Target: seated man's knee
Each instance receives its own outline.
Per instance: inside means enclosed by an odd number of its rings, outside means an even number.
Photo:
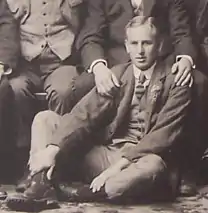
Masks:
[[[26,80],[22,78],[11,78],[13,79],[9,79],[11,80],[9,81],[13,91],[15,95],[15,99],[18,100],[22,100],[22,98],[24,98],[30,94],[29,90],[29,86]]]
[[[57,125],[61,117],[62,116],[60,116],[56,113],[52,111],[48,110],[40,112],[35,116],[35,117],[33,121],[33,126],[36,125],[43,124],[48,126],[48,125],[52,126],[50,125]]]
[[[162,172],[166,168],[166,164],[165,163],[161,157],[155,154],[149,154],[139,159],[136,163],[136,165],[138,168],[139,169],[152,172],[153,173]]]
[[[107,195],[108,199],[114,199],[122,196],[123,194],[124,193],[120,191],[119,188],[115,187],[115,185],[113,183],[109,182],[105,185],[105,192]]]
[[[8,79],[3,77],[1,80],[0,85],[1,98],[4,94],[6,95],[10,95],[10,99],[13,95],[12,90],[10,85]]]
[[[65,102],[67,98],[68,99],[69,99],[72,92],[73,91],[71,86],[65,87],[66,86],[62,86],[54,88],[52,89],[54,90],[50,91],[50,95],[48,96],[50,97],[49,102],[51,101],[52,102],[56,102],[58,104],[60,103],[61,104]]]
[[[105,187],[105,191],[108,196],[110,199],[115,198],[122,196],[126,192],[130,190],[135,191],[134,189],[133,189],[135,185],[136,191],[141,191],[141,192],[145,190],[145,187],[149,188],[152,185],[154,185],[155,181],[161,178],[165,173],[166,169],[166,165],[162,158],[160,156],[153,154],[149,154],[139,159],[137,162],[133,163],[127,168],[125,173],[123,173],[123,177],[113,178],[110,179],[106,182]]]

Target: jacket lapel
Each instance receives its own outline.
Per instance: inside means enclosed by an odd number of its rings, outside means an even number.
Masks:
[[[107,132],[108,137],[111,137],[115,132],[120,124],[124,121],[124,117],[125,117],[129,110],[129,107],[131,104],[132,99],[134,90],[135,81],[133,73],[133,69],[132,64],[128,66],[124,74],[121,79],[120,98],[120,102],[119,106],[117,110],[117,115],[113,121],[109,126],[107,129],[108,134]]]
[[[151,119],[156,107],[156,104],[163,90],[164,81],[166,76],[165,68],[165,64],[163,63],[158,62],[153,72],[148,89],[147,96],[147,101],[146,120],[145,118],[146,126],[145,133],[147,133],[149,131],[151,122]]]

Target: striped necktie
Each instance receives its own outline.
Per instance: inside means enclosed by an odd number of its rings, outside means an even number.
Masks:
[[[138,99],[139,100],[141,99],[144,94],[146,89],[144,85],[145,81],[147,80],[146,77],[143,72],[141,72],[138,80],[137,83],[135,91],[136,96]]]

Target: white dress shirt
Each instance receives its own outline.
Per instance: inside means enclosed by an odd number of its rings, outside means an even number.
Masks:
[[[133,64],[133,70],[134,76],[136,80],[139,79],[141,72],[143,72],[143,73],[145,76],[146,77],[146,81],[144,83],[144,87],[147,87],[148,86],[153,72],[156,65],[156,61],[148,70],[142,71],[138,68]]]

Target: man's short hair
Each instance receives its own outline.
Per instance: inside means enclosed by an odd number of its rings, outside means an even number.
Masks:
[[[129,21],[125,28],[126,34],[127,37],[127,33],[128,29],[132,28],[146,25],[147,26],[158,36],[160,33],[159,34],[159,29],[156,19],[153,17],[139,16],[137,16],[135,17]]]

